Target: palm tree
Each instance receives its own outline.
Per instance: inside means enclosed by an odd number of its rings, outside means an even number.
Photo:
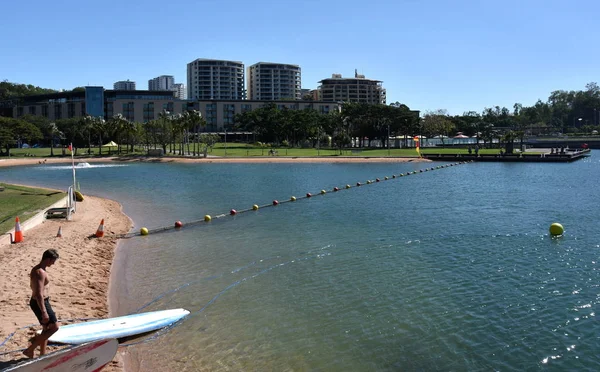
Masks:
[[[63,133],[59,130],[55,122],[52,122],[48,124],[47,128],[51,141],[51,155],[53,158],[54,154],[53,150],[54,148],[54,138],[57,136],[62,137]]]
[[[82,136],[84,136],[86,132],[87,133],[88,145],[88,154],[92,153],[91,152],[91,134],[94,129],[94,126],[95,118],[91,117],[90,115],[86,115],[80,119],[80,127],[82,132]]]
[[[158,117],[159,127],[159,141],[163,149],[163,153],[166,154],[167,144],[170,144],[169,138],[172,128],[172,118],[169,111],[164,110],[158,114],[159,118]]]
[[[191,111],[186,111],[183,115],[183,119],[186,124],[188,131],[193,129],[194,133],[194,140],[193,155],[196,156],[196,146],[198,143],[198,137],[199,127],[206,127],[206,121],[202,117],[201,113],[195,109]],[[189,141],[188,143],[188,154],[189,152]],[[199,154],[199,147],[198,152]]]
[[[107,128],[106,122],[103,117],[98,117],[94,119],[92,123],[93,131],[98,134],[99,138],[98,146],[99,148],[99,155],[102,155],[102,136],[106,131],[106,126]]]
[[[123,133],[129,122],[122,114],[115,114],[107,123],[107,131],[111,139],[116,137],[118,145],[118,152],[120,153],[121,144],[120,137],[122,133]],[[110,146],[109,148],[109,155],[110,153]]]

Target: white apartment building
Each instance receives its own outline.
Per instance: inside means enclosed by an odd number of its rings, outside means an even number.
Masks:
[[[187,64],[187,98],[193,100],[241,100],[246,98],[244,86],[244,63],[237,61],[232,61],[208,59],[199,58]]]
[[[319,82],[319,100],[325,101],[344,102],[355,102],[371,104],[386,104],[386,91],[382,86],[382,82],[377,80],[366,79],[364,75],[360,75],[355,71],[355,78],[343,78],[341,74],[332,74],[332,78],[324,79]]]
[[[148,91],[166,91],[173,90],[173,85],[175,84],[174,77],[170,75],[161,75],[161,76],[148,80]]]
[[[175,83],[174,85],[173,83],[172,89],[175,93],[175,97],[181,100],[185,100],[186,98],[186,94],[185,85],[181,83]]]
[[[247,68],[247,79],[248,99],[253,100],[267,100],[271,101],[280,100],[298,100],[302,99],[301,92],[301,69],[298,65],[284,64],[263,62],[259,62]]]
[[[113,85],[113,89],[116,90],[136,90],[136,83],[132,81],[128,80],[126,81],[119,81],[114,83]]]

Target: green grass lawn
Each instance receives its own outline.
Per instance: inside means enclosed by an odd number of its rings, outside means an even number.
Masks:
[[[10,153],[11,157],[51,157],[51,150],[48,146],[43,148],[11,148]],[[92,147],[89,155],[88,152],[88,147],[77,149],[75,156],[76,158],[81,157],[98,156],[101,150],[97,147]],[[126,149],[123,145],[121,149],[122,154],[132,154],[143,155],[147,153],[142,147],[136,146],[133,153],[129,152],[130,148]],[[66,148],[63,156],[63,148],[54,148],[54,157],[71,157],[70,151]],[[108,148],[103,146],[102,151],[102,156],[113,156],[117,154],[117,147]]]
[[[340,150],[331,148],[300,148],[272,147],[268,146],[262,147],[253,144],[237,143],[217,143],[208,151],[209,155],[225,157],[252,157],[271,156],[270,152],[271,148],[276,152],[274,156],[300,157],[335,157],[340,156],[363,157],[418,157],[418,152],[413,148],[363,148],[343,149],[340,153]],[[11,149],[11,157],[28,157],[43,158],[50,157],[50,148],[30,148],[26,149]],[[421,149],[421,154],[468,154],[467,148],[457,148],[427,147]],[[137,145],[132,153],[124,145],[120,156],[145,155],[148,150]],[[117,156],[117,148],[111,148],[109,153],[109,148],[102,148],[102,156]],[[62,148],[54,149],[54,156],[69,158],[71,153],[67,150],[62,156]],[[89,157],[87,148],[80,148],[74,158]],[[488,154],[499,154],[499,149],[482,149],[478,152],[483,155]],[[98,147],[92,147],[90,155],[95,157],[99,155]],[[179,145],[177,145],[174,153],[168,153],[167,156],[178,156]],[[193,146],[189,145],[190,153],[193,153]],[[184,146],[187,153],[188,146]],[[170,147],[166,146],[168,152]]]
[[[32,188],[0,183],[0,189],[4,189],[0,193],[0,234],[11,231],[14,227],[15,223],[15,219],[17,215],[22,223],[33,216],[66,196],[66,193],[57,191],[38,188]]]

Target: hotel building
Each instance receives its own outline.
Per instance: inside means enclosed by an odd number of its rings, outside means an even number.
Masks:
[[[247,68],[247,80],[248,98],[251,100],[264,100],[275,101],[284,99],[291,100],[298,100],[302,99],[301,92],[301,68],[297,65],[273,63],[259,62]]]
[[[170,75],[161,75],[161,76],[148,80],[148,91],[172,91],[174,83],[174,77]]]
[[[341,74],[333,74],[331,78],[321,80],[319,83],[319,100],[341,102],[354,102],[372,104],[386,104],[386,91],[382,86],[382,82],[377,80],[366,79],[364,75],[360,75],[355,72],[355,78],[343,78]]]
[[[181,100],[187,99],[186,98],[186,94],[185,85],[181,83],[174,83],[171,90],[174,92],[175,92],[175,97]]]
[[[132,90],[136,90],[136,83],[132,81],[128,80],[126,81],[119,81],[113,84],[113,89],[116,90],[127,90],[131,91]]]
[[[89,115],[107,120],[118,114],[133,122],[145,123],[158,118],[160,113],[164,110],[172,114],[178,114],[193,110],[199,111],[207,124],[202,131],[211,132],[233,129],[236,114],[250,111],[263,107],[271,102],[248,100],[180,100],[175,97],[174,92],[168,91],[137,91],[106,90],[102,87],[87,86],[84,91],[74,91],[12,98],[8,100],[0,101],[0,114],[17,118],[28,114],[45,117],[52,121],[71,118],[78,118]],[[273,102],[281,109],[286,108],[292,110],[312,109],[324,114],[338,109],[338,102],[286,100]]]
[[[194,100],[242,100],[246,98],[244,86],[244,63],[237,61],[232,61],[208,59],[199,58],[187,64],[187,98]]]

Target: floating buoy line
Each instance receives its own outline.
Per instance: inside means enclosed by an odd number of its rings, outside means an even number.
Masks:
[[[214,219],[226,218],[240,214],[259,210],[259,209],[276,206],[281,204],[294,202],[320,195],[326,195],[327,191],[324,188],[315,194],[308,192],[303,196],[292,196],[287,200],[274,200],[269,204],[262,205],[254,204],[249,208],[240,210],[232,209],[227,213],[223,213],[215,216],[206,215],[200,220],[196,220],[183,223],[177,220],[174,225],[155,228],[150,229],[146,227],[142,227],[139,231],[122,234],[115,236],[118,238],[128,238],[179,229],[185,226],[192,226],[210,222]],[[349,184],[342,187],[335,187],[330,191],[336,192],[366,185],[369,185],[393,179],[414,175],[420,173],[446,168],[468,163],[474,161],[470,160],[442,165],[399,174],[398,175],[386,176],[382,179],[378,178],[364,182],[357,182],[354,187]]]

